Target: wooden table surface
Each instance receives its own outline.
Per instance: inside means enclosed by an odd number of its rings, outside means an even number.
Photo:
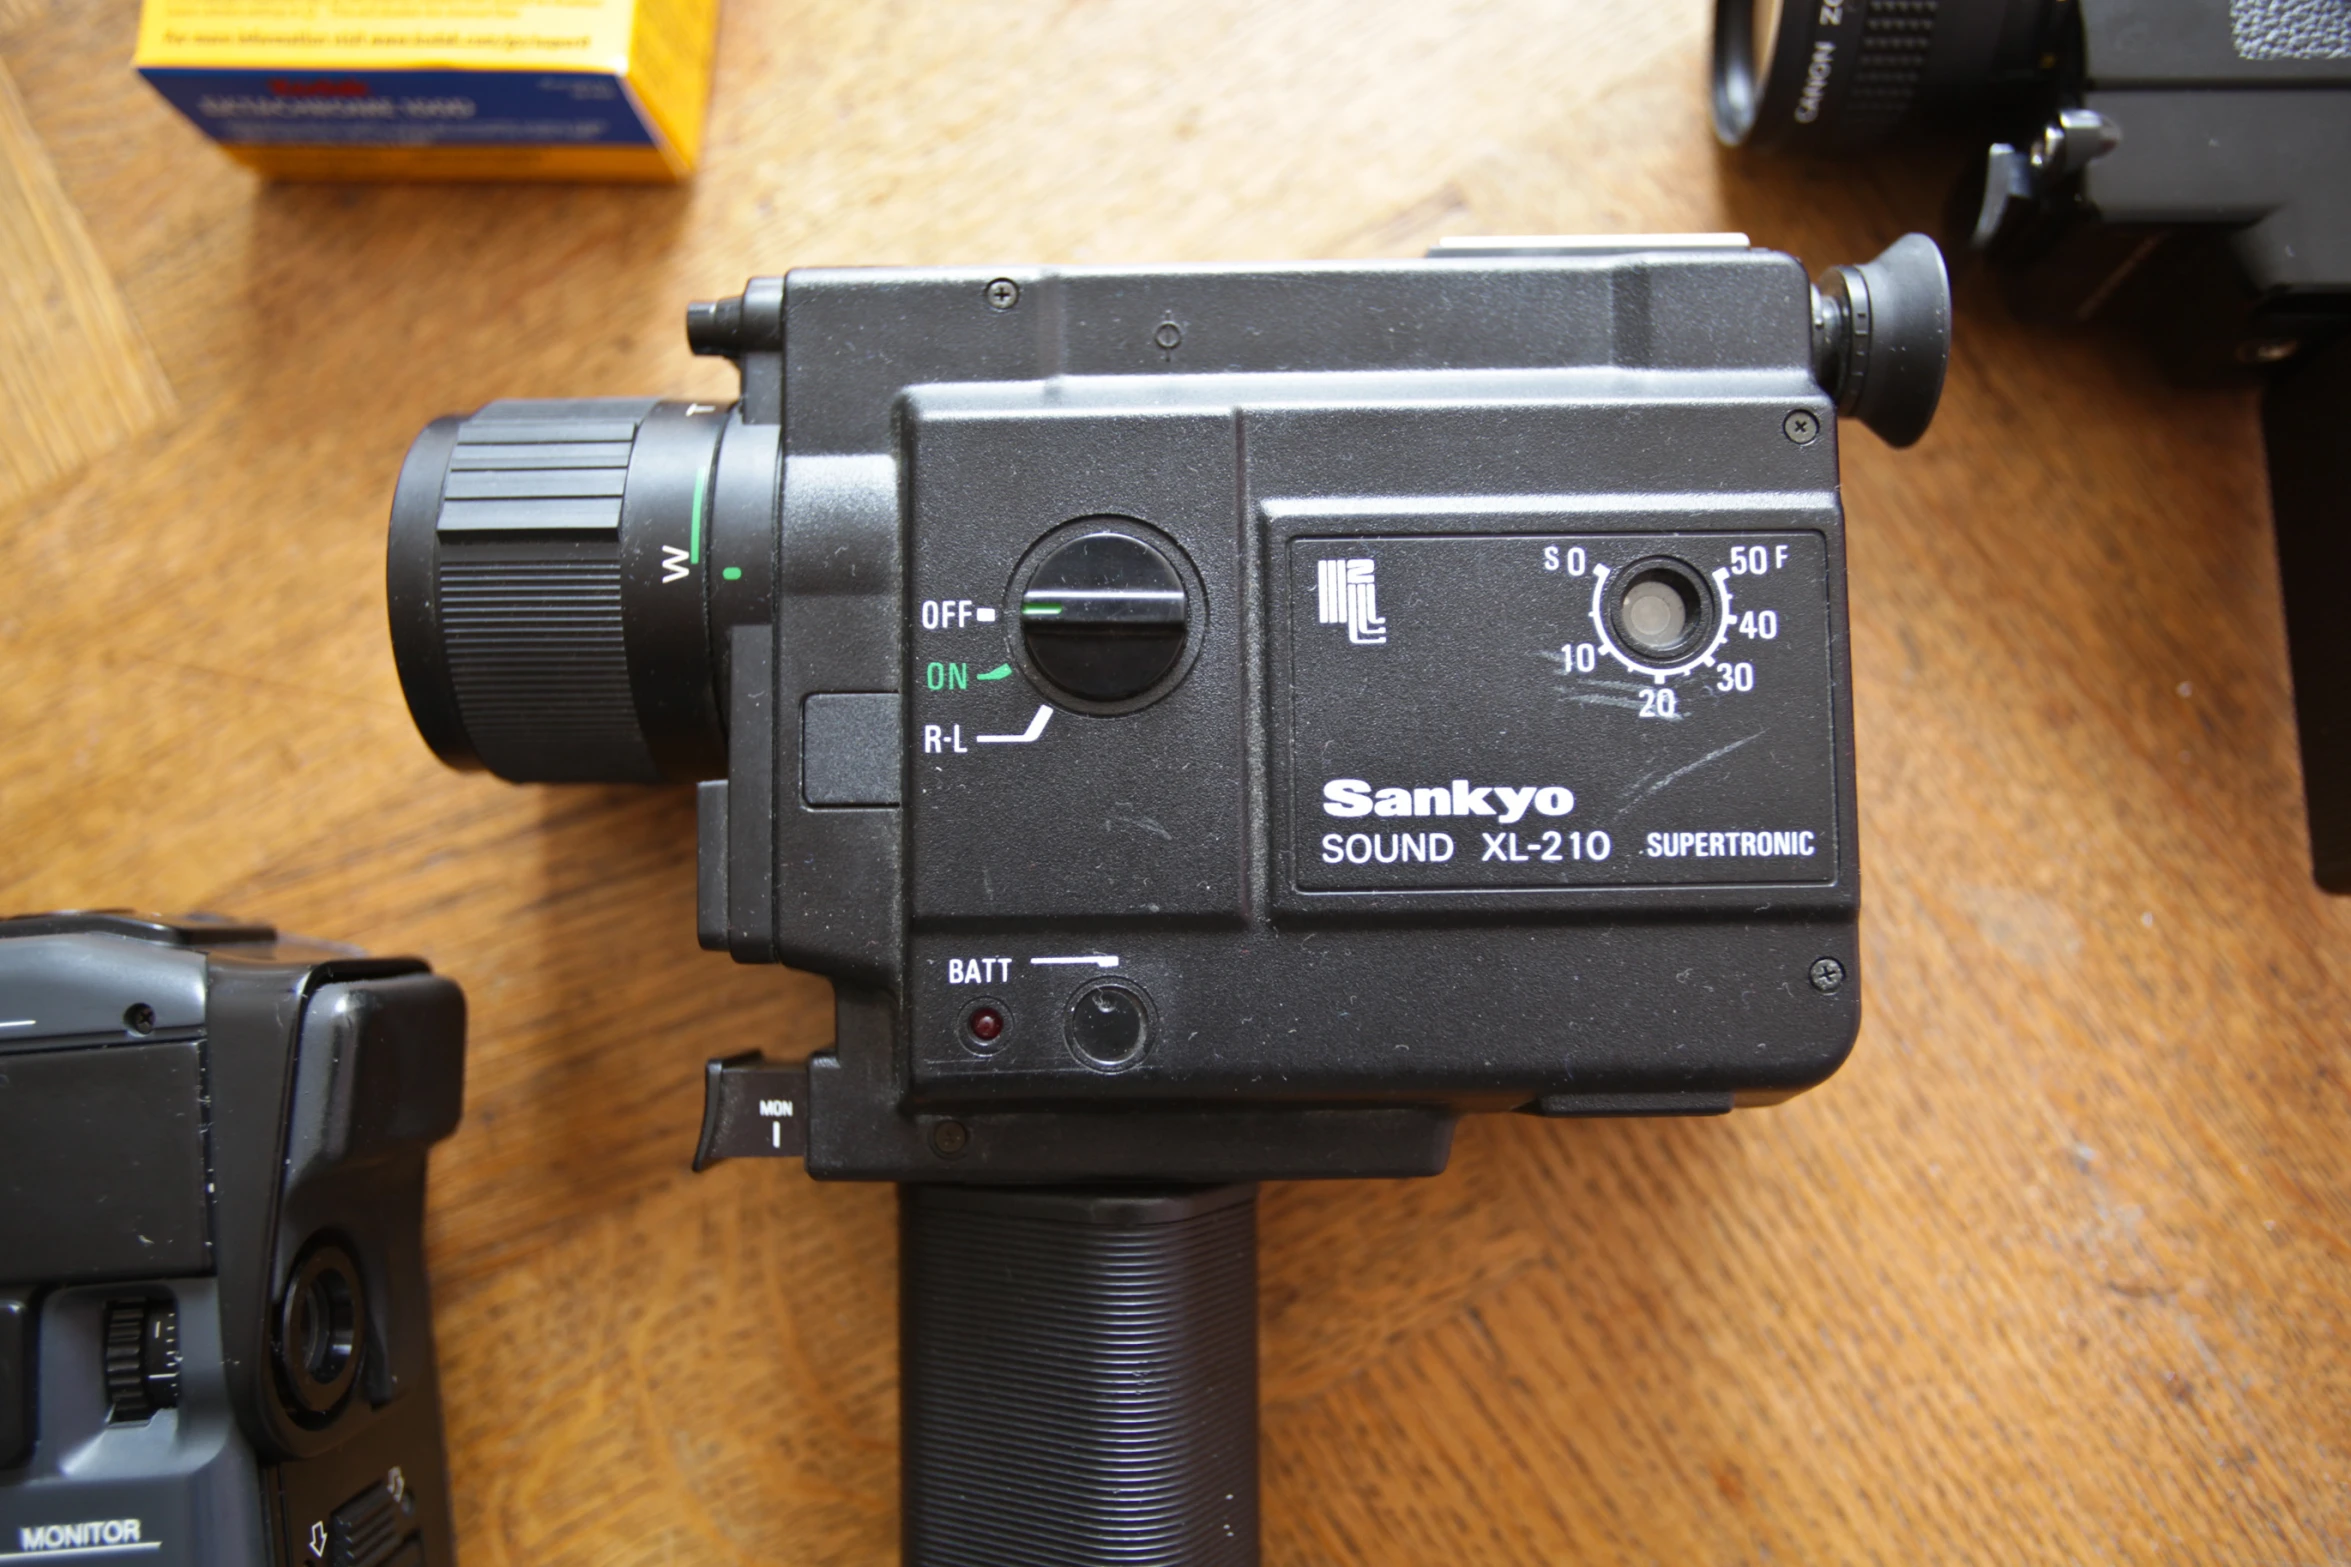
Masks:
[[[422,421],[497,396],[732,394],[727,367],[687,356],[680,307],[761,271],[832,262],[1125,261],[1412,255],[1441,234],[1742,229],[1821,268],[1932,222],[1940,175],[1749,166],[1712,145],[1702,97],[1707,5],[1374,0],[1004,3],[728,0],[704,172],[689,189],[269,188],[229,164],[131,74],[132,0],[0,0],[0,906],[210,906],[432,959],[473,1001],[466,1122],[435,1157],[428,1238],[466,1564],[889,1562],[896,1524],[893,1197],[756,1161],[689,1175],[704,1058],[754,1046],[795,1057],[829,1040],[827,986],[696,950],[690,799],[684,791],[518,789],[441,769],[413,734],[388,656],[380,563],[392,475]],[[2024,330],[1971,281],[1940,421],[1911,453],[1847,429],[1868,1020],[1849,1066],[1795,1103],[1706,1122],[1468,1123],[1440,1180],[1269,1187],[1262,1208],[1265,1536],[1268,1562],[2351,1562],[2351,1139],[2345,1110],[2351,909],[2309,885],[2253,396],[2166,388],[2127,347]]]

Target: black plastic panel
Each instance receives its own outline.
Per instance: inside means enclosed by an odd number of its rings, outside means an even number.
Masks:
[[[819,693],[807,697],[802,711],[802,797],[809,806],[896,806],[900,801],[902,760],[899,695],[893,693]]]
[[[1089,417],[1043,412],[1030,419],[921,414],[912,422],[908,590],[917,618],[907,637],[906,718],[909,746],[910,911],[915,921],[1143,916],[1238,921],[1244,912],[1243,883],[1243,704],[1238,616],[1239,521],[1235,516],[1236,430],[1229,410],[1145,413],[1121,409]],[[1105,515],[1134,519],[1187,558],[1203,587],[1190,630],[1198,655],[1179,686],[1146,708],[1112,716],[1073,711],[1022,673],[1014,572],[1041,539],[1067,523]],[[924,628],[922,602],[971,603],[998,611],[991,620]]]
[[[206,1273],[211,1269],[201,1047],[194,1039],[168,1042],[23,1054],[0,1060],[0,1283],[65,1283],[124,1277]]]
[[[2288,633],[2305,792],[2315,878],[2321,887],[2338,894],[2351,893],[2351,678],[2351,620],[2341,612],[2340,586],[2351,577],[2351,446],[2343,439],[2351,411],[2351,338],[2346,336],[2270,387],[2264,407],[2264,431]]]
[[[1835,760],[1825,549],[1817,533],[1303,538],[1290,546],[1287,735],[1292,784],[1288,864],[1301,891],[1376,892],[1834,881],[1837,872]],[[1702,598],[1676,650],[1649,657],[1614,624],[1624,578],[1675,571]]]

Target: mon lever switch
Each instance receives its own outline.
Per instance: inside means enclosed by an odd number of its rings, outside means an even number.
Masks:
[[[707,1062],[705,1117],[693,1164],[697,1173],[728,1157],[803,1157],[807,1147],[808,1070],[803,1066],[770,1063],[755,1051]]]

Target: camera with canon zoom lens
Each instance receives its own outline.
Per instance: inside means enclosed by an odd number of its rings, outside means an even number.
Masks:
[[[1253,1211],[1246,1182],[1437,1173],[1460,1113],[1705,1114],[1786,1098],[1836,1069],[1858,1027],[1858,872],[1836,413],[1907,445],[1932,416],[1948,343],[1942,260],[1923,237],[1821,278],[1739,236],[1452,244],[1419,261],[1241,267],[801,270],[688,313],[691,345],[740,366],[739,401],[498,401],[425,430],[398,478],[387,570],[396,657],[419,730],[443,759],[519,781],[698,779],[701,940],[744,961],[792,963],[836,981],[837,1039],[800,1067],[746,1053],[713,1062],[698,1162],[802,1154],[812,1176],[902,1182],[907,1559],[1062,1560],[1034,1544],[1039,1506],[1132,1561],[1255,1559]]]
[[[455,1558],[421,1231],[427,1148],[456,1127],[462,1094],[465,1007],[458,988],[413,959],[380,959],[233,921],[101,911],[0,920],[0,1554],[12,1560],[145,1561],[172,1567],[447,1567]]]
[[[2021,316],[2054,325],[2129,323],[2181,380],[2257,375],[2265,379],[2263,423],[2315,878],[2325,891],[2351,891],[2351,624],[2335,608],[2335,585],[2351,572],[2351,451],[2340,435],[2351,415],[2351,45],[2351,8],[2336,0],[1763,0],[1717,0],[1712,101],[1717,132],[1729,144],[1846,158],[1918,130],[1939,130],[1973,145],[1949,203],[1952,240],[1985,259]]]

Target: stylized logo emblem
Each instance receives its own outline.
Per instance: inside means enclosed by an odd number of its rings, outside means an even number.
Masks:
[[[1325,625],[1346,625],[1350,643],[1357,645],[1385,645],[1387,625],[1377,610],[1375,561],[1368,558],[1325,559],[1318,562],[1318,623]]]

